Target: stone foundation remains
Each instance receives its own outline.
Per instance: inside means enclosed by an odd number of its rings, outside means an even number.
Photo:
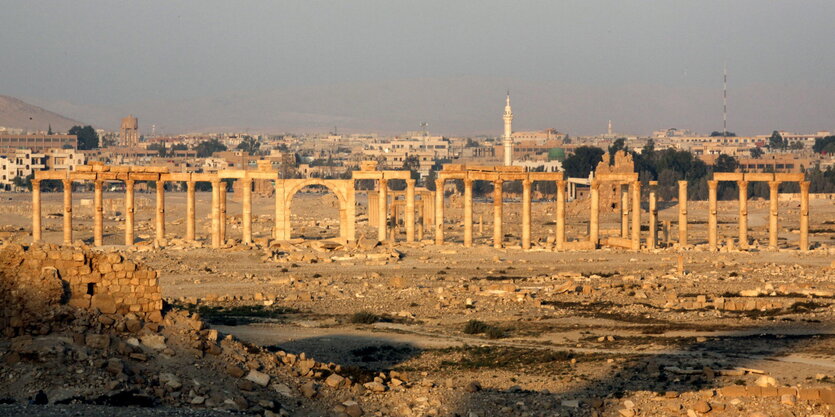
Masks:
[[[9,303],[0,308],[4,313],[0,319],[12,321],[25,310],[37,314],[40,305],[67,304],[74,307],[86,309],[96,309],[105,314],[124,314],[133,313],[137,316],[150,319],[158,318],[162,307],[162,301],[157,272],[126,259],[120,253],[100,253],[79,247],[64,247],[53,245],[34,245],[29,247],[13,244],[0,247],[0,292]],[[13,327],[14,323],[4,323]]]

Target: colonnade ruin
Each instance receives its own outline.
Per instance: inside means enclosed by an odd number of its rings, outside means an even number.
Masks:
[[[73,171],[37,171],[32,182],[32,240],[42,241],[41,181],[56,180],[63,182],[63,244],[71,244],[73,240],[73,182],[93,182],[93,246],[103,245],[103,189],[106,182],[123,182],[125,187],[124,210],[124,245],[135,245],[135,184],[142,181],[154,183],[156,201],[153,240],[164,245],[166,234],[165,183],[177,182],[186,183],[185,241],[196,241],[195,206],[196,183],[203,182],[211,183],[210,247],[219,248],[226,242],[228,216],[226,205],[227,181],[240,181],[241,199],[241,244],[253,244],[252,182],[271,183],[274,190],[274,223],[270,235],[277,240],[291,239],[290,208],[294,195],[306,186],[316,185],[325,187],[335,195],[339,204],[339,239],[346,241],[357,241],[357,181],[373,181],[375,190],[368,190],[368,224],[376,229],[377,240],[394,242],[400,227],[405,228],[405,242],[428,240],[430,233],[435,244],[444,244],[448,222],[445,216],[445,185],[451,181],[463,181],[463,247],[474,247],[473,185],[478,180],[492,183],[492,247],[505,248],[507,235],[504,226],[504,183],[512,181],[521,181],[521,249],[532,248],[532,187],[536,182],[552,182],[555,186],[552,250],[593,250],[604,246],[631,250],[654,249],[660,244],[658,218],[657,181],[647,181],[647,232],[642,234],[642,185],[636,172],[609,168],[608,153],[589,182],[589,209],[586,235],[570,239],[566,235],[566,186],[570,181],[560,172],[531,172],[522,167],[447,164],[437,174],[434,191],[417,187],[408,170],[377,170],[376,162],[367,161],[347,179],[284,179],[267,164],[260,164],[256,170],[223,170],[215,172],[171,172],[163,167],[112,166],[96,163],[79,167]],[[747,188],[750,182],[763,181],[769,184],[768,249],[778,249],[778,186],[784,182],[798,182],[800,189],[800,222],[798,248],[805,251],[809,249],[809,183],[802,174],[756,173],[715,173],[708,182],[707,248],[711,251],[718,251],[720,237],[718,231],[717,189],[720,181],[735,182],[739,188],[738,249],[749,249]],[[671,225],[667,221],[664,240],[681,248],[690,247],[688,221],[688,181],[678,181],[678,238],[675,242],[669,237]],[[620,229],[603,237],[600,228],[601,193],[620,208]],[[405,190],[389,190],[389,182],[395,180],[405,181]],[[479,233],[483,232],[483,219],[479,219]]]

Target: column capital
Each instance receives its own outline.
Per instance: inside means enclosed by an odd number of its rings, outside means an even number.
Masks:
[[[416,180],[411,178],[407,179],[405,181],[408,187],[409,186],[414,186],[416,182]]]
[[[95,189],[101,189],[104,181],[102,180],[96,179],[98,180],[94,180],[94,185]]]
[[[135,180],[133,179],[125,179],[124,182],[125,185],[128,185],[133,186],[135,184]]]
[[[465,186],[472,186],[474,180],[469,178],[464,178],[463,181]]]
[[[66,186],[68,184],[72,184],[73,180],[71,179],[61,179],[62,183]]]
[[[42,180],[40,179],[33,178],[31,181],[31,184],[34,186],[32,187],[39,186]]]
[[[749,183],[749,181],[745,180],[738,180],[736,182],[739,188],[740,187],[747,187]]]
[[[590,184],[591,189],[596,190],[598,190],[600,186],[600,182],[599,182],[596,180],[592,180]]]
[[[494,185],[502,185],[504,181],[504,179],[498,178],[494,180],[493,181]]]
[[[778,188],[782,181],[769,181],[768,183],[770,188]]]
[[[716,189],[718,186],[718,180],[709,180],[707,181],[709,188],[713,189]]]
[[[808,192],[810,185],[810,181],[800,181],[799,184],[801,191],[803,191]]]
[[[522,180],[522,183],[524,187],[529,187],[531,186],[533,181],[529,178],[526,178]]]

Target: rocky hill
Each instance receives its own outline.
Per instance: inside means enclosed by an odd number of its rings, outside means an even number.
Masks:
[[[58,133],[67,131],[74,125],[80,125],[81,123],[39,107],[32,105],[13,97],[0,95],[0,127],[23,129],[29,131],[46,131],[51,126],[54,132]]]

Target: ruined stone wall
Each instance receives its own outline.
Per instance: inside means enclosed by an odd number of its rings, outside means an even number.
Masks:
[[[603,155],[594,172],[595,176],[602,174],[617,173],[634,173],[635,169],[632,155],[622,150],[618,150],[613,156],[607,152]],[[620,211],[621,201],[620,187],[616,185],[608,183],[604,183],[599,189],[599,199],[601,212]]]
[[[120,253],[101,253],[78,247],[65,247],[47,244],[28,247],[15,244],[0,246],[0,284],[14,296],[25,299],[36,299],[48,304],[53,303],[68,304],[75,307],[89,309],[95,308],[106,314],[118,313],[122,314],[133,313],[140,317],[161,312],[162,301],[157,272],[126,259]]]

